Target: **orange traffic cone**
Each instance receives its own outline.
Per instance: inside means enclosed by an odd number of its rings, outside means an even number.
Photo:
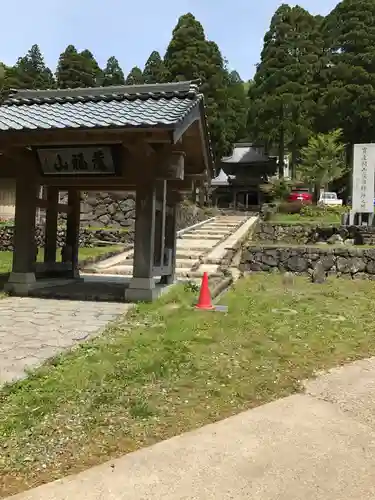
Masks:
[[[208,283],[208,276],[207,272],[204,272],[202,279],[202,281],[200,291],[198,302],[195,307],[198,309],[206,310],[210,310],[214,309],[214,305],[213,307],[211,300],[211,296]]]

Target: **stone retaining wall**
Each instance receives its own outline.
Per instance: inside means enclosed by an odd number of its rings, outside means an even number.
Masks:
[[[114,244],[129,244],[133,243],[134,237],[134,231],[114,230],[91,230],[83,228],[80,232],[80,240],[79,238],[80,247],[92,247],[102,245],[102,246]],[[0,228],[0,251],[13,251],[13,242],[14,226]],[[38,226],[36,232],[36,243],[40,249],[44,244],[44,229],[42,226]],[[61,249],[65,243],[65,229],[58,229],[57,245]]]
[[[312,276],[315,281],[322,281],[329,275],[333,275],[339,277],[346,277],[354,279],[371,279],[375,280],[375,249],[368,249],[337,247],[327,247],[325,248],[308,246],[294,247],[276,247],[272,245],[263,245],[261,246],[247,246],[242,253],[240,269],[244,271],[290,272],[296,274],[308,274]]]
[[[82,193],[81,210],[81,223],[82,227],[96,227],[105,228],[109,227],[114,229],[127,228],[134,229],[135,219],[135,193],[113,191],[115,192],[94,192]],[[208,217],[206,211],[187,201],[181,203],[181,208],[178,213],[178,225],[180,229],[201,221]],[[67,194],[62,194],[60,201],[67,204]],[[65,214],[60,214],[60,221],[67,217]]]
[[[134,228],[130,227],[128,230],[124,229],[115,229],[109,228],[97,229],[93,229],[83,226],[80,231],[80,247],[90,247],[107,244],[109,246],[112,244],[132,244],[134,241]],[[209,218],[213,215],[208,211],[203,210],[189,203],[182,203],[177,212],[177,230],[190,226]],[[13,242],[14,226],[0,226],[0,251],[13,251]],[[44,244],[44,228],[42,225],[37,227],[36,234],[36,244],[41,248]],[[58,231],[58,248],[62,248],[65,243],[65,229],[60,228]]]
[[[336,244],[343,243],[361,245],[371,245],[375,244],[375,227],[353,226],[337,226],[298,224],[284,224],[268,222],[260,222],[254,235],[254,240],[265,242],[276,242],[304,244],[319,243],[329,243]]]

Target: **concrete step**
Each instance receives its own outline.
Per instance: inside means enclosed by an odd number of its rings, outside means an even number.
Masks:
[[[221,262],[223,252],[226,253],[226,242],[232,240],[234,234],[241,228],[247,217],[230,217],[224,216],[202,225],[183,234],[177,239],[176,258],[176,276],[179,278],[185,278],[189,279],[194,276],[199,280],[205,270],[211,275],[218,273],[218,266]],[[109,259],[96,267],[97,272],[123,276],[129,279],[133,273],[133,261],[134,253],[131,248],[119,256]],[[200,257],[204,259],[205,264],[199,264]],[[198,265],[198,270],[192,271],[191,268]]]
[[[231,231],[232,230],[224,229],[209,229],[203,230],[203,229],[198,231],[198,230],[191,233],[190,234],[198,235],[202,237],[203,237],[206,235],[211,235],[224,236],[230,233]]]
[[[213,240],[205,240],[199,239],[201,240],[187,239],[180,239],[177,243],[177,252],[180,252],[181,250],[185,252],[188,250],[198,250],[202,252],[206,252],[210,250],[214,247],[216,242]]]
[[[128,258],[120,262],[119,261],[117,265],[133,266],[133,260],[132,258]]]
[[[133,274],[133,265],[115,265],[117,266],[113,266],[110,270],[111,273],[124,275],[127,276],[132,276]]]
[[[203,232],[211,232],[215,231],[222,232],[222,231],[231,232],[235,231],[238,227],[238,225],[232,226],[228,226],[222,225],[224,226],[216,227],[205,227],[191,233],[187,233],[185,234],[190,234],[198,232],[198,233]]]
[[[221,223],[208,223],[208,224],[196,229],[197,231],[198,229],[201,230],[207,228],[234,228],[238,226],[238,225],[242,223],[242,221],[238,223],[229,223],[225,222]]]
[[[203,239],[206,240],[210,240],[219,241],[222,239],[216,235],[208,234],[200,235],[202,234],[189,233],[191,234],[187,234],[182,237],[183,240],[198,240],[198,241]]]
[[[199,268],[192,272],[196,275],[203,275],[204,272],[206,272],[210,275],[215,275],[218,271],[219,265],[213,264],[202,264]]]
[[[196,260],[202,256],[205,252],[199,250],[179,249],[178,248],[176,255],[176,259],[184,259]]]
[[[188,268],[176,268],[176,272],[175,273],[177,278],[181,277],[185,277],[191,274],[192,273],[191,268],[187,267]]]
[[[193,266],[198,262],[199,262],[198,259],[182,259],[176,258],[176,268],[190,268]]]

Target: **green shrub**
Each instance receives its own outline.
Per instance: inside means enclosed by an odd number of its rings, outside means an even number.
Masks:
[[[340,216],[344,213],[348,212],[348,207],[344,206],[325,206],[305,205],[301,210],[301,216],[312,218],[322,218],[328,216],[333,216],[335,215]]]
[[[278,211],[279,213],[288,214],[300,214],[305,205],[298,201],[294,201],[296,202],[284,202],[279,204],[278,207]]]

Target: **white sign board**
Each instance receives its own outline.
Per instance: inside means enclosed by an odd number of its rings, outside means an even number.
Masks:
[[[111,175],[115,174],[115,168],[113,160],[111,147],[73,147],[61,148],[38,149],[37,152],[43,173],[47,175]]]
[[[374,192],[375,150],[375,144],[354,144],[353,169],[352,203],[352,211],[359,213],[374,213]]]

